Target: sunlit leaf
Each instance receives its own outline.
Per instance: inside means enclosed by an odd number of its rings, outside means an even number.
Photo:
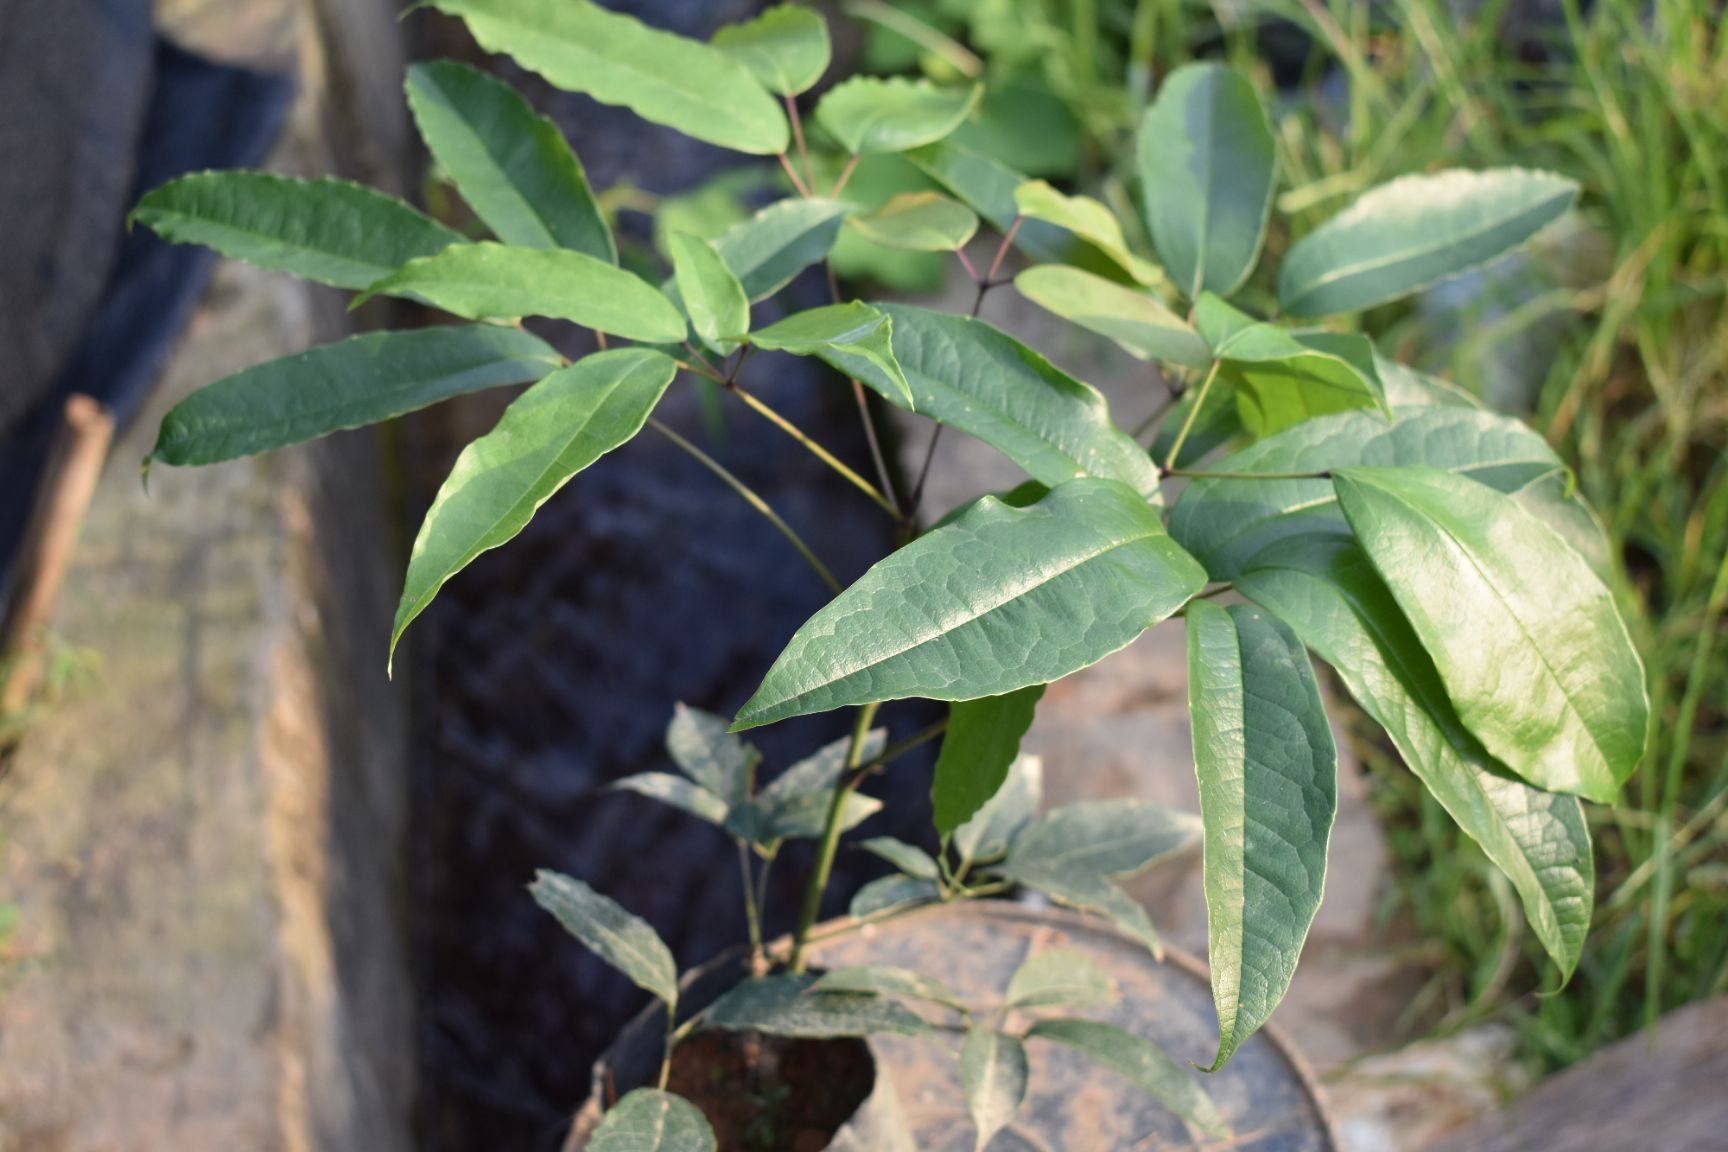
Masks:
[[[816,121],[845,151],[854,154],[872,152],[902,152],[938,141],[952,132],[969,116],[982,93],[981,86],[944,87],[919,78],[855,76],[831,88],[816,106]]]
[[[1019,272],[1014,281],[1016,289],[1030,300],[1054,314],[1108,338],[1138,359],[1160,361],[1192,368],[1204,368],[1211,363],[1211,350],[1198,333],[1153,295],[1065,265],[1038,265]]]
[[[821,307],[795,314],[752,334],[752,342],[760,349],[783,351],[797,355],[818,356],[848,372],[860,361],[870,365],[876,378],[885,380],[898,391],[907,404],[912,402],[912,393],[894,353],[891,320],[885,313],[858,301]]]
[[[966,206],[934,192],[923,191],[897,194],[871,214],[852,218],[851,225],[858,233],[874,243],[900,250],[930,252],[947,252],[963,248],[976,232],[979,222],[977,216]]]
[[[706,241],[684,233],[675,233],[668,237],[680,297],[694,329],[701,339],[729,353],[748,332],[750,324],[750,306],[743,287],[715,247]]]
[[[711,44],[746,67],[767,90],[785,96],[796,96],[813,86],[826,70],[832,53],[826,22],[820,14],[791,4],[781,4],[765,10],[754,19],[722,27],[713,36]]]

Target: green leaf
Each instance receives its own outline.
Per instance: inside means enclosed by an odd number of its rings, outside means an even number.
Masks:
[[[686,778],[666,773],[649,772],[637,774],[617,780],[609,786],[610,790],[632,791],[679,809],[706,822],[720,826],[725,824],[728,813],[728,804],[712,792]]]
[[[912,393],[893,351],[892,323],[888,316],[871,306],[855,301],[822,307],[795,314],[753,334],[751,340],[759,349],[783,351],[802,356],[818,356],[845,371],[856,361],[867,363],[878,377],[884,379],[897,390],[907,406],[912,403]]]
[[[798,631],[736,720],[734,730],[855,704],[910,697],[953,700],[995,695],[1057,679],[1109,655],[1176,610],[1205,585],[1205,573],[1165,534],[1158,512],[1130,488],[1113,481],[1086,479],[1059,486],[1030,509],[1013,509],[988,497],[948,526],[930,531],[874,566]]]
[[[993,867],[1010,880],[1037,891],[1060,904],[1082,911],[1106,917],[1125,935],[1144,944],[1156,959],[1163,960],[1163,945],[1143,906],[1098,872],[1073,868],[1047,867],[1029,863],[1016,864],[1005,861]]]
[[[767,9],[752,20],[721,27],[712,38],[712,45],[747,68],[764,88],[783,96],[795,96],[811,88],[825,72],[831,59],[831,46],[826,22],[820,14],[788,3]]]
[[[1211,363],[1211,352],[1203,338],[1153,295],[1109,281],[1092,273],[1062,265],[1038,265],[1020,272],[1014,279],[1015,288],[1029,300],[1056,315],[1110,339],[1138,359],[1160,361],[1202,369]]]
[[[1376,372],[1381,381],[1387,402],[1394,407],[1446,406],[1482,409],[1487,408],[1480,400],[1454,383],[1415,370],[1376,351],[1375,356]]]
[[[969,116],[983,92],[977,84],[966,88],[939,86],[922,79],[855,76],[831,88],[817,104],[816,121],[847,153],[902,152],[935,142],[949,135]]]
[[[1005,855],[1012,837],[1033,817],[1042,800],[1042,762],[1038,757],[1022,754],[1014,760],[1002,785],[974,816],[953,833],[953,843],[963,866],[970,866],[974,861],[996,859]]]
[[[744,289],[715,246],[704,240],[684,233],[674,233],[668,237],[680,297],[697,336],[727,353],[748,334],[750,325],[750,305]]]
[[[586,1152],[715,1152],[717,1146],[715,1137],[705,1116],[697,1107],[681,1097],[651,1088],[640,1088],[628,1093],[606,1112],[585,1146]]]
[[[1336,808],[1336,752],[1308,657],[1287,627],[1255,607],[1195,601],[1187,615],[1193,741],[1205,833],[1203,857],[1211,975],[1220,1028],[1219,1050],[1209,1071],[1216,1071],[1269,1016],[1285,993],[1321,898],[1328,840]]]
[[[1255,321],[1208,292],[1200,297],[1196,310],[1197,328],[1222,364],[1221,375],[1233,386],[1243,427],[1257,439],[1319,416],[1360,408],[1378,407],[1389,412],[1377,371],[1372,343],[1360,335],[1325,333],[1292,334],[1273,325]]]
[[[625,106],[644,119],[667,126],[696,139],[746,153],[770,155],[786,151],[790,131],[783,111],[746,67],[715,47],[648,26],[584,0],[425,0],[431,6],[464,20],[478,44],[488,52],[506,53],[559,88],[586,94],[604,104]]]
[[[1372,189],[1352,205],[1292,246],[1279,269],[1278,295],[1281,308],[1291,315],[1318,316],[1357,311],[1402,297],[1494,260],[1527,240],[1567,211],[1579,191],[1576,182],[1549,173],[1513,168],[1480,171],[1455,170],[1402,177]]]
[[[1206,290],[1228,297],[1245,281],[1259,255],[1276,180],[1273,131],[1248,79],[1221,65],[1201,63],[1180,67],[1168,77],[1142,119],[1138,155],[1148,228],[1165,269],[1187,298],[1195,299]]]
[[[250,368],[210,384],[176,405],[165,417],[150,459],[172,465],[204,465],[262,452],[400,416],[452,397],[492,387],[533,382],[555,369],[561,359],[555,350],[529,333],[489,326],[456,326],[365,334]]]
[[[1055,948],[1039,952],[1028,958],[1014,973],[1005,994],[1005,1003],[1008,1008],[1023,1010],[1053,1007],[1093,1007],[1114,1004],[1119,996],[1113,980],[1086,953],[1072,949]]]
[[[1429,407],[1397,410],[1391,426],[1377,413],[1349,412],[1309,421],[1223,457],[1212,467],[1221,472],[1319,473],[1359,465],[1427,466],[1448,469],[1502,489],[1514,490],[1560,467],[1560,461],[1543,438],[1516,420],[1471,408]],[[1255,553],[1274,540],[1301,533],[1347,534],[1330,481],[1322,480],[1196,480],[1187,487],[1171,513],[1170,530],[1175,539],[1193,554],[1216,580],[1232,580]]]
[[[652,344],[675,344],[683,340],[688,327],[676,308],[656,289],[632,273],[584,253],[561,249],[543,250],[486,243],[454,245],[436,255],[413,260],[374,284],[356,300],[356,305],[377,294],[410,296],[467,319],[515,319],[529,315],[562,319],[620,337]]]
[[[705,1028],[733,1031],[755,1031],[769,1035],[799,1038],[826,1038],[880,1034],[921,1035],[930,1030],[921,1018],[899,1003],[875,995],[819,991],[812,988],[817,978],[810,975],[778,975],[745,981],[715,1001],[703,1015]]]
[[[752,303],[775,294],[804,269],[821,261],[831,249],[850,207],[840,201],[817,199],[787,199],[772,204],[730,228],[714,244],[743,286]]]
[[[172,243],[204,244],[229,257],[305,279],[347,289],[363,289],[414,258],[432,255],[464,238],[404,203],[368,187],[336,179],[298,180],[252,171],[202,172],[178,178],[144,195],[131,217]]]
[[[876,837],[860,842],[858,846],[886,861],[904,874],[920,879],[935,880],[938,875],[938,868],[935,860],[923,849],[891,837]]]
[[[1045,685],[1034,685],[1012,693],[952,703],[933,777],[931,795],[934,819],[939,834],[946,837],[975,816],[1000,791],[1019,752],[1021,740],[1033,722],[1035,709],[1045,690]]]
[[[1032,478],[1053,486],[1079,476],[1103,477],[1127,483],[1149,499],[1156,499],[1160,475],[1146,452],[1111,422],[1106,402],[1094,388],[1071,377],[1015,339],[981,321],[907,305],[880,305],[893,322],[893,351],[913,394],[910,406],[892,379],[861,358],[837,356],[836,366],[861,380],[891,403],[969,433],[1003,453]]]
[[[965,1007],[954,992],[941,982],[907,969],[888,965],[871,965],[834,969],[822,975],[813,986],[813,991],[879,995],[924,1001],[964,1011]]]
[[[761,837],[765,841],[798,838],[814,838],[822,835],[834,786],[844,770],[851,743],[850,737],[844,737],[827,745],[811,756],[793,765],[762,790],[757,798],[765,816]],[[854,792],[848,796],[842,812],[841,829],[847,831],[880,810],[881,802]],[[868,732],[861,748],[861,761],[866,762],[882,754],[886,741],[886,729],[878,728]],[[716,717],[723,729],[726,723]]]
[[[676,1005],[678,994],[676,967],[673,956],[651,926],[578,880],[552,871],[540,870],[529,890],[540,907],[553,914],[564,928],[601,959],[668,1005]]]
[[[428,512],[414,544],[392,633],[391,654],[406,627],[431,602],[443,584],[480,554],[510,541],[526,526],[536,510],[578,472],[638,433],[677,371],[673,360],[648,349],[622,349],[596,354],[551,374],[530,388],[508,407],[496,427],[463,450]]]
[[[935,883],[899,874],[894,874],[867,883],[853,896],[847,913],[854,918],[865,918],[892,909],[932,902],[940,898],[940,891]]]
[[[1109,1024],[1084,1019],[1057,1019],[1038,1021],[1028,1033],[1028,1038],[1043,1039],[1070,1047],[1120,1075],[1156,1100],[1159,1104],[1215,1139],[1228,1135],[1229,1127],[1206,1091],[1189,1072],[1150,1041]]]
[[[1610,593],[1579,554],[1514,500],[1483,485],[1433,469],[1354,468],[1334,473],[1334,487],[1354,533],[1429,651],[1463,723],[1512,772],[1541,787],[1610,804],[1643,755],[1649,711],[1642,665]]]
[[[683,773],[731,807],[738,805],[749,797],[751,774],[758,755],[754,748],[729,731],[725,718],[678,702],[666,732],[665,743],[669,754]]]
[[[851,218],[852,227],[861,235],[874,243],[898,250],[928,252],[947,252],[962,249],[977,231],[979,218],[966,206],[934,192],[921,191],[897,194],[870,215]]]
[[[1573,490],[1573,482],[1569,473],[1562,469],[1533,480],[1509,494],[1519,505],[1546,524],[1580,555],[1606,587],[1613,588],[1617,578],[1610,544],[1603,526],[1593,509]]]
[[[1519,893],[1532,929],[1567,978],[1574,970],[1590,925],[1594,872],[1588,831],[1578,799],[1542,791],[1511,777],[1467,730],[1455,711],[1433,663],[1390,593],[1356,545],[1346,540],[1292,540],[1277,543],[1257,557],[1236,582],[1239,592],[1284,620],[1308,647],[1332,666],[1359,706],[1384,729],[1407,764],[1466,834],[1476,841]]]
[[[1129,249],[1118,220],[1106,205],[1090,197],[1066,195],[1042,179],[1021,184],[1014,192],[1014,201],[1019,214],[1023,219],[1041,220],[1064,229],[1091,243],[1107,255],[1133,279],[1142,284],[1157,284],[1164,279],[1162,272],[1154,265],[1136,255]]]
[[[1013,837],[1005,868],[1046,868],[1117,876],[1138,873],[1161,859],[1189,848],[1201,838],[1201,820],[1192,814],[1131,798],[1103,801],[1085,801],[1056,808],[1035,818]]]
[[[974,1025],[968,1028],[960,1052],[960,1070],[962,1085],[976,1130],[975,1151],[981,1152],[995,1134],[1008,1124],[1025,1100],[1029,1077],[1027,1054],[1019,1038],[985,1027]]]
[[[584,170],[562,134],[550,120],[537,114],[513,87],[474,68],[451,60],[410,65],[406,83],[408,102],[427,148],[479,218],[505,243],[523,247],[572,249],[615,264],[618,255],[611,231],[591,191]]]

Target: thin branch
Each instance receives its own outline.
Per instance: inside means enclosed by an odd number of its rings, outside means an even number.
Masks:
[[[1180,383],[1168,387],[1168,396],[1132,431],[1132,438],[1138,440],[1149,431],[1159,424],[1178,403],[1186,392],[1186,384]]]
[[[1003,238],[986,275],[985,280],[993,284],[997,282],[997,274],[1010,247],[1023,221],[1023,217],[1016,216]]]
[[[800,177],[785,153],[777,153],[777,159],[788,176],[794,187],[801,197],[809,198],[811,194],[810,189]]]
[[[905,522],[909,528],[914,526],[918,514],[944,425],[936,422],[926,449],[917,480],[910,499],[910,505],[905,515]]]
[[[727,388],[749,407],[775,425],[895,518],[900,520],[900,511],[877,488],[765,402],[733,382]]]
[[[795,933],[788,967],[793,974],[804,972],[806,943],[820,911],[821,899],[828,883],[844,825],[843,815],[847,800],[856,788],[856,771],[862,761],[864,743],[880,705],[873,702],[861,706],[857,712],[846,759],[847,774],[836,785],[831,796],[823,836],[814,868],[807,883],[804,901]]]
[[[647,424],[679,447],[730,487],[775,527],[794,547],[834,595],[839,595],[843,587],[797,533],[757,494],[732,473],[691,442],[655,418],[649,417]]]
[[[853,153],[840,174],[830,194],[830,198],[838,199],[849,181],[859,162],[859,154]]]
[[[1207,374],[1193,406],[1188,413],[1166,460],[1163,470],[1167,475],[1172,473],[1185,443],[1199,413],[1203,407],[1210,389],[1218,373],[1221,361],[1214,360]]]
[[[784,100],[797,147],[804,169],[806,180],[806,186],[811,188],[815,187],[814,172],[799,111],[795,99],[789,95],[784,95]]]

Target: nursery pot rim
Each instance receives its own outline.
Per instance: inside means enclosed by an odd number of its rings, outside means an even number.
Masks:
[[[883,921],[861,922],[847,915],[820,923],[813,932],[809,943],[819,962],[821,947],[827,940],[856,933],[873,934],[916,918],[959,916],[1042,927],[1054,926],[1074,935],[1106,938],[1144,956],[1153,965],[1159,964],[1141,942],[1130,938],[1103,918],[1049,905],[1037,907],[1002,898],[929,903]],[[1310,1106],[1328,1149],[1343,1149],[1323,1088],[1308,1061],[1278,1025],[1268,1022],[1257,1031],[1275,1051]],[[563,1152],[578,1152],[602,1116],[601,1101],[611,1086],[611,1054],[623,1035],[651,1020],[657,1027],[664,1007],[651,1003],[626,1024],[591,1067],[590,1092],[575,1116]],[[680,994],[700,980],[708,979],[730,965],[741,972],[749,954],[749,947],[738,944],[686,972],[679,982]],[[1163,962],[1210,986],[1210,973],[1205,962],[1180,947],[1165,943]],[[783,935],[768,947],[784,953],[791,939]],[[864,1038],[873,1063],[881,1063],[875,1048]]]

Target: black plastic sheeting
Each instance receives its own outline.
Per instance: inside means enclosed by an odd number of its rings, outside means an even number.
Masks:
[[[202,247],[170,245],[142,227],[124,233],[110,282],[84,336],[47,398],[0,442],[0,588],[11,567],[65,398],[78,392],[104,403],[123,425],[135,413],[197,305],[216,256]],[[181,174],[207,168],[256,166],[264,160],[281,129],[294,92],[293,80],[213,63],[158,38],[154,51],[155,83],[139,143],[133,204],[143,193]]]

